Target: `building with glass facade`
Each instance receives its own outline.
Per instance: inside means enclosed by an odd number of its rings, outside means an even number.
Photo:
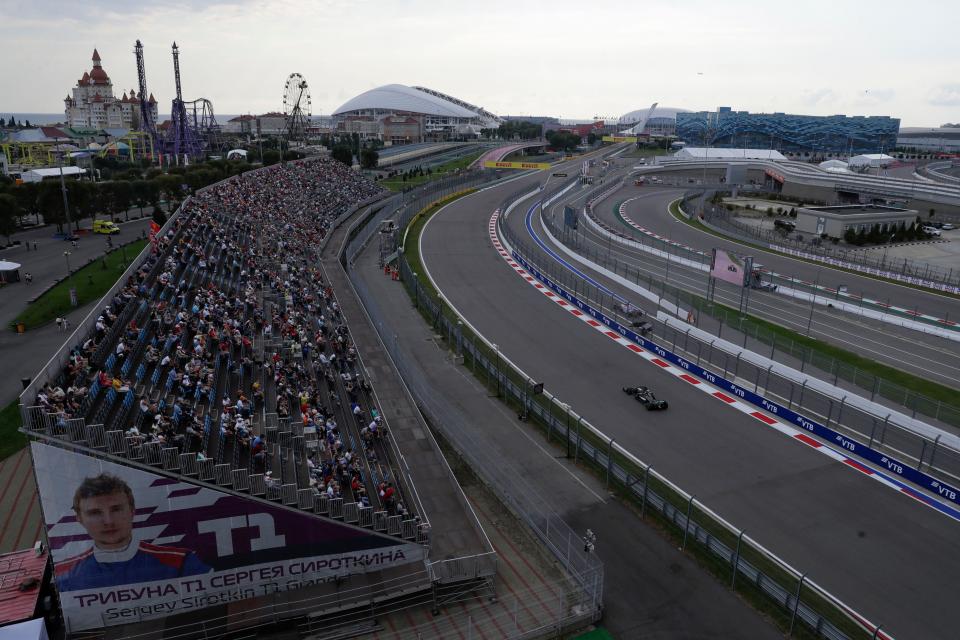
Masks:
[[[840,154],[877,153],[893,150],[896,146],[900,123],[900,119],[883,116],[815,116],[779,113],[751,113],[744,111],[734,111],[728,107],[720,107],[714,112],[677,112],[676,117],[676,134],[681,141],[697,146],[761,148],[773,149],[786,153],[806,152]]]

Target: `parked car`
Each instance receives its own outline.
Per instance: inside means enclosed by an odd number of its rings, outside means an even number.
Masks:
[[[941,237],[941,230],[931,226],[922,226],[922,231],[927,234],[936,237]]]
[[[941,229],[944,230],[952,230],[957,229],[955,225],[951,223],[943,223]]]
[[[114,222],[107,220],[94,220],[92,229],[94,233],[112,235],[120,233],[120,229]]]

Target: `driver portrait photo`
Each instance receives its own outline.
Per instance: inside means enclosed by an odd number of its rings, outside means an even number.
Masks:
[[[208,573],[212,569],[202,562],[193,551],[181,548],[155,545],[133,539],[133,525],[135,502],[132,490],[122,478],[106,473],[85,478],[74,493],[73,506],[77,521],[92,539],[92,547],[79,554],[57,563],[55,567],[57,585],[60,591],[71,591],[169,579]]]

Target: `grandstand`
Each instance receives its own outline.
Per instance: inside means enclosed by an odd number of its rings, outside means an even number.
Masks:
[[[430,526],[381,408],[377,404],[333,292],[319,268],[316,250],[340,217],[383,195],[381,189],[336,161],[319,159],[266,168],[211,186],[187,201],[154,239],[152,252],[73,336],[72,345],[58,354],[21,396],[21,409],[32,449],[65,621],[70,632],[133,622],[175,613],[270,595],[275,606],[280,593],[307,587],[322,590],[327,582],[368,584],[422,571],[430,541]],[[105,474],[123,479],[136,514],[127,547],[149,554],[195,554],[210,570],[202,576],[205,599],[185,605],[183,578],[162,583],[175,593],[153,592],[140,603],[128,601],[129,614],[91,604],[92,593],[75,588],[79,560],[101,562],[99,542],[82,518],[73,487]],[[98,604],[125,589],[118,582],[98,585]],[[96,544],[93,556],[84,528]]]

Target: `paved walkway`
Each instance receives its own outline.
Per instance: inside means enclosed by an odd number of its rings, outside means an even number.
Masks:
[[[62,333],[54,323],[19,335],[7,326],[27,306],[28,301],[66,272],[66,260],[62,252],[70,251],[71,268],[76,269],[102,254],[106,247],[104,236],[81,235],[76,250],[67,242],[54,238],[55,226],[46,226],[14,234],[13,239],[24,243],[19,246],[0,251],[0,259],[22,263],[21,274],[28,271],[33,274],[33,283],[18,282],[0,288],[0,357],[5,375],[0,378],[0,406],[4,406],[17,399],[22,390],[21,379],[31,377],[48,361],[72,334],[72,330]],[[30,456],[26,448],[0,462],[0,553],[30,547],[41,537],[42,521],[38,495]],[[148,228],[149,218],[121,224],[122,234],[113,237],[115,244],[130,242]],[[71,327],[76,327],[95,305],[91,303],[74,310],[66,316]],[[26,242],[31,242],[31,250],[26,249]]]
[[[376,333],[369,323],[335,254],[349,226],[346,221],[333,234],[323,255],[323,269],[335,293],[354,340],[378,402],[385,414],[431,525],[431,561],[483,553],[490,550],[488,541],[479,533],[475,518],[466,507],[461,489],[452,478],[452,473],[422,419],[416,405],[405,389],[400,377],[378,340]]]

